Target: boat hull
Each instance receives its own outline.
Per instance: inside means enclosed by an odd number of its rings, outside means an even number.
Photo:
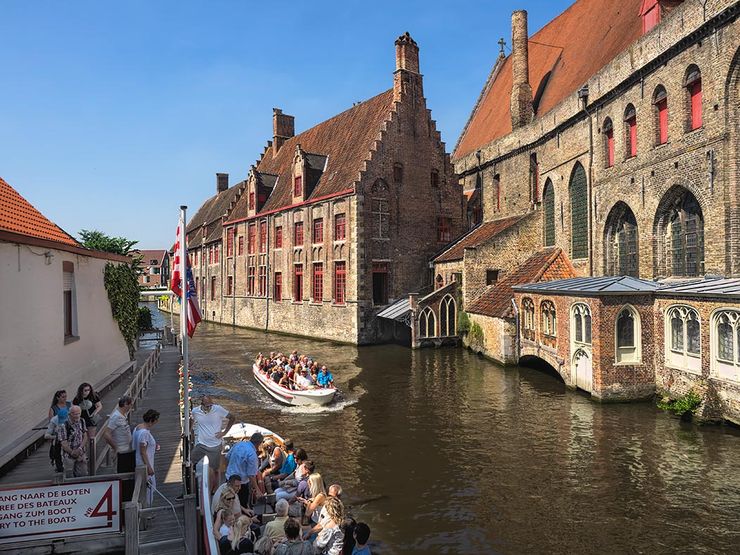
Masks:
[[[289,390],[276,384],[271,380],[265,377],[259,370],[255,363],[253,366],[253,373],[256,381],[268,394],[276,400],[284,404],[292,406],[308,406],[325,405],[332,401],[336,393],[336,388],[328,388],[302,391],[294,390]]]

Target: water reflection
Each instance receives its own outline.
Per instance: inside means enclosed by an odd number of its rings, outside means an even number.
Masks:
[[[732,428],[686,426],[648,404],[602,405],[569,390],[553,376],[524,368],[503,369],[465,351],[451,348],[415,351],[396,346],[354,347],[201,323],[191,347],[197,392],[210,391],[241,420],[257,422],[295,439],[317,463],[327,481],[342,483],[357,518],[370,522],[375,553],[607,553],[733,552],[740,542],[740,434]],[[344,394],[343,404],[325,412],[280,407],[258,388],[251,375],[251,361],[258,352],[295,350],[308,353],[331,367]]]

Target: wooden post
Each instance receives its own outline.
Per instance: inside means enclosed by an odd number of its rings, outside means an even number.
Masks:
[[[139,555],[139,524],[138,503],[131,501],[124,504],[126,526],[125,527],[125,555]]]
[[[184,495],[183,499],[185,538],[186,551],[193,554],[198,552],[198,532],[199,528],[197,518],[197,495],[194,493]]]
[[[145,465],[140,465],[135,468],[136,483],[140,486],[138,490],[138,498],[133,501],[137,502],[140,507],[146,507],[147,505],[148,478],[147,469]]]
[[[88,447],[88,473],[91,477],[96,475],[96,462],[97,458],[95,437],[89,438]]]

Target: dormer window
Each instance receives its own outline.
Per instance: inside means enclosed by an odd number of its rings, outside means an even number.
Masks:
[[[250,211],[256,210],[255,209],[255,195],[254,191],[250,191],[249,194],[249,198],[248,202],[249,206],[248,206]]]
[[[302,176],[295,176],[294,179],[294,191],[293,193],[295,197],[299,197],[302,196],[302,192],[303,188],[302,185]]]
[[[662,15],[660,1],[658,0],[643,0],[640,13],[642,20],[643,34],[647,33],[660,23]]]

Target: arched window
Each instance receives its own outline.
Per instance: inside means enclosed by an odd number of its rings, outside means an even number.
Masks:
[[[371,191],[371,211],[373,227],[372,228],[372,237],[375,239],[385,239],[389,238],[389,231],[390,211],[388,197],[389,188],[386,182],[382,179],[377,179],[373,184]]]
[[[656,89],[653,96],[653,103],[655,110],[656,145],[661,145],[667,143],[668,139],[668,102],[666,89],[660,84]]]
[[[535,337],[535,312],[533,300],[529,298],[524,298],[522,301],[522,318],[523,334],[525,338],[533,341]]]
[[[620,201],[612,208],[606,221],[604,242],[605,246],[605,275],[623,275],[639,277],[638,248],[638,231],[636,219],[628,205]]]
[[[542,331],[545,336],[556,337],[556,313],[554,304],[550,301],[543,301],[541,304],[542,326]]]
[[[499,173],[493,176],[493,207],[496,212],[500,211],[501,205],[501,182]]]
[[[678,186],[669,190],[661,201],[656,216],[656,231],[658,252],[656,258],[656,275],[667,277],[672,276],[681,276],[694,277],[703,274],[704,249],[703,216],[701,208],[696,198],[687,190],[682,187]]]
[[[532,153],[530,156],[530,202],[535,203],[539,202],[539,166],[536,153]]]
[[[436,320],[434,312],[428,306],[422,310],[419,319],[419,337],[423,338],[436,337]]]
[[[575,346],[590,346],[592,342],[591,317],[590,309],[587,304],[577,303],[571,309],[571,337]]]
[[[631,158],[637,156],[637,120],[635,107],[631,104],[628,104],[625,110],[624,116],[625,130],[625,158]]]
[[[552,181],[548,178],[545,184],[543,192],[544,227],[544,246],[553,246],[555,243],[555,202],[554,187]]]
[[[441,274],[437,274],[436,278],[435,279],[435,288],[438,289],[444,286],[444,280]]]
[[[586,173],[583,167],[580,163],[576,163],[570,178],[569,190],[571,206],[571,254],[573,259],[586,258],[588,255],[588,203],[587,180]]]
[[[443,337],[452,336],[456,335],[456,304],[454,299],[450,295],[446,295],[442,300],[440,307],[440,336]]]
[[[688,107],[687,130],[689,131],[701,128],[703,124],[703,117],[702,102],[703,98],[702,87],[702,79],[700,69],[695,65],[691,65],[687,70],[685,80],[686,94]]]
[[[666,363],[671,366],[701,373],[700,322],[697,310],[687,306],[673,306],[666,311],[665,322]]]
[[[609,168],[613,166],[615,161],[615,154],[614,131],[612,120],[610,118],[606,118],[603,125],[604,145],[605,167]]]
[[[735,381],[740,381],[740,310],[718,310],[712,317],[712,373],[715,377]]]
[[[626,306],[620,312],[615,322],[616,350],[615,356],[618,363],[635,363],[640,361],[640,352],[641,334],[640,317],[636,310],[630,306]]]

